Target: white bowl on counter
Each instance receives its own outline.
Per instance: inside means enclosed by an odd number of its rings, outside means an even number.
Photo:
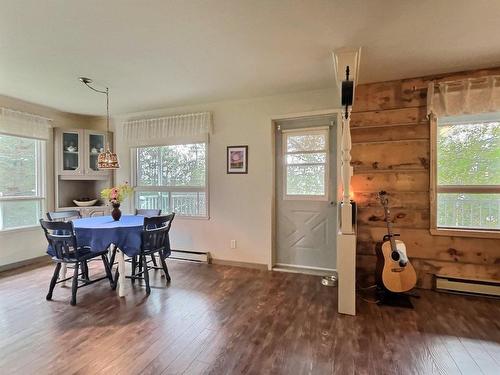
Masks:
[[[97,203],[98,199],[92,199],[94,200],[84,201],[73,200],[73,203],[79,207],[88,207],[93,206]]]

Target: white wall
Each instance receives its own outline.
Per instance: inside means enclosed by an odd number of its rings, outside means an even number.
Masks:
[[[0,231],[0,267],[44,255],[46,251],[47,243],[42,231],[40,227],[37,226],[32,228],[27,228],[10,231]],[[94,121],[93,117],[70,114],[10,97],[0,96],[0,107],[3,107],[47,117],[52,119],[54,127],[73,128],[87,128],[98,129],[102,126]],[[46,208],[47,211],[52,210],[54,206],[54,161],[53,138],[47,140],[46,155]]]
[[[118,135],[121,122],[126,119],[146,117],[156,117],[175,114],[208,111],[213,112],[214,132],[210,139],[209,149],[210,219],[204,220],[176,218],[171,233],[172,247],[175,249],[209,251],[215,259],[263,264],[269,264],[272,244],[272,205],[273,183],[273,161],[271,117],[280,115],[334,108],[339,101],[337,92],[334,88],[243,100],[234,100],[164,109],[142,113],[136,113],[115,118]],[[247,175],[226,175],[226,147],[231,145],[249,145],[249,171]],[[116,176],[117,184],[131,179],[130,161],[130,150],[121,144],[118,136],[116,142],[121,165]],[[236,239],[237,249],[230,249],[230,239]]]

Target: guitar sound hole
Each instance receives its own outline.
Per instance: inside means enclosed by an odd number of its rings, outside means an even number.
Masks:
[[[391,258],[395,261],[398,261],[400,258],[400,256],[398,252],[397,251],[393,251],[391,254]]]

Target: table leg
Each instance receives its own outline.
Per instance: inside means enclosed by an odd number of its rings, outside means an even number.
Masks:
[[[118,249],[117,248],[118,262],[118,269],[119,273],[118,288],[119,296],[124,298],[125,294],[125,264],[124,255],[122,251]]]
[[[65,279],[67,274],[67,267],[66,263],[61,263],[61,267],[60,276],[61,279]],[[66,285],[66,281],[62,281],[61,283],[61,287],[65,287]]]

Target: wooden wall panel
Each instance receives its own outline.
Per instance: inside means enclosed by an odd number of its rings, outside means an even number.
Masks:
[[[423,123],[421,124],[415,124],[394,126],[378,127],[360,127],[352,129],[351,134],[352,143],[357,144],[355,143],[377,142],[386,141],[409,140],[413,140],[430,139],[430,128],[428,123]]]
[[[394,208],[391,202],[391,222],[396,226],[400,226],[414,228],[428,229],[430,225],[430,217],[428,209],[418,209],[403,207],[405,208]],[[379,227],[386,228],[386,223],[384,219],[385,216],[383,208],[379,204],[379,207],[359,208],[358,211],[358,225],[368,225],[374,227]]]
[[[416,270],[418,279],[417,286],[423,288],[430,289],[433,287],[434,275],[439,275],[451,277],[471,279],[500,280],[500,267],[497,265],[484,265],[472,264],[449,262],[436,260],[411,259],[412,263]],[[368,255],[358,254],[356,259],[357,263],[358,273],[364,280],[368,275],[368,280],[364,281],[363,285],[369,285],[374,282],[374,271],[377,258],[373,255]]]
[[[390,200],[391,208],[404,208],[425,209],[429,210],[430,203],[429,198],[429,192],[425,191],[415,192],[396,192],[392,191],[387,193]],[[354,196],[356,202],[359,208],[373,207],[377,208],[381,207],[378,196],[378,192],[357,192]]]
[[[376,170],[425,170],[429,169],[430,148],[428,140],[414,140],[410,141],[396,141],[386,142],[364,143],[356,144],[352,149],[352,157],[351,164],[354,168],[355,172],[368,172]]]
[[[414,107],[410,108],[406,108],[389,110],[379,110],[364,112],[352,112],[351,127],[353,129],[360,127],[376,127],[409,124],[428,124],[426,107]],[[358,102],[353,105],[357,106]]]
[[[431,235],[428,229],[415,229],[411,227],[405,227],[394,226],[394,232],[402,234],[400,238],[405,242],[409,256],[414,258],[476,264],[489,264],[491,265],[500,264],[500,255],[498,249],[498,240],[494,239],[480,239],[479,242],[476,238],[437,236]],[[359,246],[358,253],[363,254],[375,254],[375,244],[380,241],[387,232],[384,227],[376,227],[369,225],[358,225],[358,232]]]
[[[382,209],[378,201],[377,193],[381,190],[388,191],[391,210],[394,215],[395,231],[401,233],[401,239],[406,243],[411,260],[418,273],[420,287],[431,288],[434,274],[468,278],[500,280],[500,241],[495,239],[437,236],[430,234],[429,176],[430,128],[426,113],[426,92],[429,81],[443,81],[500,74],[500,68],[495,68],[368,84],[357,86],[351,124],[352,134],[352,162],[354,173],[351,184],[358,207],[358,266],[370,275],[374,272],[375,260],[375,247],[386,232]]]
[[[411,171],[397,172],[391,171],[388,173],[381,171],[380,172],[366,173],[357,172],[352,176],[351,184],[355,195],[359,192],[377,192],[381,190],[385,190],[389,192],[395,192],[393,191],[403,192],[405,191],[410,192],[429,191],[429,173],[426,171]]]

